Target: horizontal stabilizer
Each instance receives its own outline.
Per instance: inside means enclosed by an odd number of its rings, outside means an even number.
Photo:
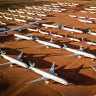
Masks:
[[[6,63],[0,64],[1,65],[10,65],[14,63],[8,62]]]
[[[92,68],[92,69],[96,71],[96,68],[94,67],[90,64],[90,65]]]
[[[47,78],[43,77],[39,79],[36,79],[36,80],[26,83],[27,84],[28,84],[41,81],[48,80]]]

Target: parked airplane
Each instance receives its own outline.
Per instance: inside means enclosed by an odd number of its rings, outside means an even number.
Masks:
[[[0,35],[5,34],[7,33],[5,32],[0,32]]]
[[[82,37],[82,42],[84,42],[88,44],[88,45],[92,45],[96,46],[96,43],[95,43],[91,41],[92,42],[85,41]]]
[[[37,47],[41,47],[45,46],[46,48],[53,47],[57,48],[61,48],[61,46],[56,44],[52,43],[53,39],[50,40],[50,42],[46,42],[41,40],[38,40],[40,39],[35,36],[36,40],[35,41],[39,42],[37,43],[45,44]]]
[[[88,27],[88,33],[92,35],[95,35],[96,37],[96,33],[91,32],[91,31]]]
[[[13,16],[13,20],[14,20],[20,23],[20,22],[25,23],[27,23],[27,21],[23,19],[18,19],[14,17]]]
[[[3,14],[2,16],[4,16],[2,17],[8,20],[13,20],[13,18],[11,17],[7,17]]]
[[[9,56],[5,55],[6,53],[4,50],[3,52],[0,48],[0,53],[2,57],[10,61],[11,62],[3,63],[5,64],[0,64],[1,65],[10,65],[10,67],[13,67],[13,64],[16,64],[25,68],[28,68],[28,65],[21,61],[23,60],[21,59],[23,52],[21,52],[19,56],[15,59]]]
[[[7,24],[0,21],[0,24],[4,25],[8,25]]]
[[[37,29],[34,29],[28,28],[29,32],[30,31],[38,32],[39,31],[38,27]]]
[[[84,52],[82,48],[82,46],[80,46],[80,50],[81,51],[77,50],[70,48],[69,48],[64,44],[66,43],[63,43],[64,47],[62,48],[73,53],[76,53],[72,55],[70,55],[67,57],[74,56],[78,56],[78,58],[81,58],[81,56],[84,56],[94,59],[96,58],[96,56],[92,54]]]
[[[93,23],[93,21],[86,20],[78,19],[77,20],[84,23]]]
[[[65,33],[65,38],[67,38],[71,41],[75,41],[80,42],[80,40],[75,38],[74,36],[74,38],[70,37],[68,37]]]
[[[61,25],[61,28],[65,30],[70,31],[72,34],[74,32],[79,33],[83,33],[83,31],[79,30],[78,30],[73,27],[73,29],[64,27],[65,26]]]
[[[90,64],[90,65],[92,68],[92,69],[96,71],[96,70],[95,66],[94,68],[93,65]]]
[[[25,35],[15,34],[13,35],[17,37],[16,41],[23,39],[29,40],[33,40],[33,35],[32,34],[30,35],[32,36],[28,35],[23,36]],[[29,36],[30,36],[31,37],[27,37]]]
[[[35,80],[27,83],[26,84],[37,82],[42,81],[46,81],[44,82],[48,84],[50,79],[62,84],[67,85],[69,85],[69,83],[64,79],[57,76],[57,73],[54,72],[55,63],[54,65],[54,62],[49,72],[46,72],[41,70],[34,67],[34,63],[33,62],[33,66],[29,60],[30,67],[29,68],[35,72],[43,76],[42,78],[38,79]]]
[[[55,37],[63,38],[63,36],[58,34],[54,34],[50,32],[49,34]]]
[[[47,35],[50,33],[42,31],[39,29],[38,32],[44,35],[48,34]]]
[[[46,28],[59,28],[60,27],[59,24],[57,26],[55,25],[43,24],[41,25],[44,26]]]
[[[8,7],[8,11],[13,12],[18,12],[15,10],[10,10]]]
[[[4,28],[0,28],[0,31],[6,31],[8,29]]]

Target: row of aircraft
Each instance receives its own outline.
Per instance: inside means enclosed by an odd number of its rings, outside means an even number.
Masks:
[[[19,56],[15,59],[5,54],[7,53],[5,52],[0,49],[0,53],[2,57],[8,60],[9,62],[2,64],[0,64],[1,65],[10,65],[12,68],[14,64],[16,64],[23,67],[27,69],[30,69],[39,74],[43,76],[42,78],[38,79],[35,80],[27,83],[26,84],[32,83],[40,81],[44,81],[48,84],[50,79],[62,84],[67,85],[69,85],[68,81],[65,80],[65,79],[58,77],[58,74],[54,72],[55,65],[54,61],[51,68],[49,72],[46,72],[34,67],[35,64],[33,62],[33,64],[29,61],[30,66],[29,67],[26,63],[25,64],[21,58],[23,54],[23,51],[21,52]],[[35,46],[37,47],[41,47],[45,46],[47,48],[52,47],[60,49],[63,49],[67,51],[72,52],[73,54],[66,57],[74,56],[78,56],[78,58],[82,58],[80,57],[83,56],[91,58],[92,60],[95,59],[96,59],[96,56],[92,54],[85,52],[83,50],[82,46],[80,46],[80,50],[76,50],[71,48],[69,48],[64,44],[66,43],[63,43],[63,47],[52,42],[54,40],[52,39],[51,38],[50,42],[47,42],[39,39],[36,35],[34,38],[32,34],[28,35],[26,35],[14,34],[15,37],[17,37],[16,41],[23,39],[29,40],[33,41],[33,40],[43,45],[39,46]],[[83,31],[75,29],[74,27],[72,28],[67,28],[62,25],[63,24],[59,25],[59,24],[55,26],[56,25],[42,24],[43,27],[48,28],[60,28],[64,30],[66,30],[72,33],[74,32],[79,33],[83,33]],[[41,21],[37,21],[33,22],[28,22],[23,26],[18,27],[16,28],[12,28],[8,30],[2,28],[1,30],[5,31],[4,32],[0,32],[0,34],[2,34],[12,31],[16,31],[14,30],[20,31],[28,25],[30,25],[34,24],[39,25],[39,22]],[[37,28],[38,29],[32,29],[28,28],[29,31],[32,31],[42,33],[44,36],[44,34],[51,35],[55,37],[58,37],[63,38],[63,36],[58,34],[54,34],[51,32],[45,32]],[[74,7],[78,6],[75,4],[69,4],[65,3],[65,5],[62,3],[57,2],[59,3],[57,4],[51,3],[51,7],[53,7],[53,9],[58,8],[60,7],[58,6],[66,6],[64,5]],[[17,15],[12,13],[16,13],[15,12],[21,13],[18,15],[25,18],[23,15],[19,15],[21,14],[25,14],[25,11],[23,10],[20,11],[16,10],[11,10],[9,9],[11,13],[11,15],[9,16],[13,15]],[[68,37],[65,33],[65,38],[67,38],[72,41],[72,40],[75,41],[80,42],[80,40],[79,39]],[[85,42],[90,45],[96,45],[95,43],[91,42],[84,41],[83,37],[82,40],[82,42]],[[93,35],[96,33],[91,32],[90,28],[89,30],[88,28],[88,33]],[[18,19],[14,17],[16,16],[12,17],[15,21],[16,20],[19,21],[22,19]],[[24,6],[26,7],[27,10],[28,8],[32,10],[33,7]],[[43,5],[46,7],[50,8],[50,6],[48,5]],[[35,7],[33,8],[36,10],[40,10],[40,7],[39,9]],[[6,14],[2,14],[3,17],[7,19],[5,15]],[[91,64],[90,66],[96,71],[96,67],[95,69]],[[34,13],[30,12],[31,15]],[[41,16],[41,14],[38,15]],[[24,22],[26,23],[25,20]],[[9,19],[10,18],[11,18],[10,16]],[[46,18],[46,15],[45,16]]]

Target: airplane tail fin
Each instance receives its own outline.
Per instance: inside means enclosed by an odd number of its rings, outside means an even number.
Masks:
[[[89,27],[88,29],[88,33],[91,33],[91,31]]]
[[[35,63],[32,64],[29,60],[30,67],[34,68],[35,64]]]
[[[51,34],[53,33],[49,32],[50,35],[53,35]]]
[[[67,47],[63,41],[63,45],[66,49]]]
[[[40,40],[39,39],[36,35],[35,38],[36,40]]]
[[[82,37],[82,42],[86,42],[85,41]]]
[[[33,35],[31,35],[30,38],[33,39]]]
[[[9,11],[10,11],[9,7],[8,10]]]
[[[61,23],[61,28],[65,28],[64,27]]]
[[[2,55],[6,54],[6,52],[1,50],[0,48],[0,54]]]
[[[54,42],[53,41],[53,38],[51,38],[50,43]]]
[[[83,51],[83,48],[81,44],[80,47],[80,51]]]
[[[59,24],[57,24],[58,29],[59,28]]]

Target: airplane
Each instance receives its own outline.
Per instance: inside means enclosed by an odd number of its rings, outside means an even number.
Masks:
[[[22,19],[18,19],[14,17],[13,16],[13,20],[14,20],[20,23],[20,22],[24,23],[28,23],[26,20]]]
[[[82,37],[82,42],[84,42],[88,44],[88,45],[92,45],[96,46],[96,43],[95,43],[91,41],[92,42],[85,41]]]
[[[33,7],[29,7],[25,5],[25,8],[29,9],[33,9]]]
[[[89,7],[95,9],[96,7]]]
[[[96,36],[96,33],[92,32],[91,31],[88,27],[88,33],[92,35]]]
[[[34,24],[39,25],[39,22],[41,21],[37,21],[33,22],[28,22],[27,25],[33,25]]]
[[[13,12],[18,12],[15,10],[10,10],[8,7],[8,11]]]
[[[17,9],[15,10],[19,13],[21,13],[25,14],[27,12],[22,11],[18,11]]]
[[[1,65],[10,65],[10,67],[13,67],[14,64],[16,64],[25,68],[28,68],[28,65],[23,62],[22,61],[21,56],[22,58],[23,51],[21,52],[19,56],[15,59],[7,55],[6,56],[6,52],[1,50],[0,48],[0,53],[2,57],[10,61],[11,62],[3,63],[5,64],[0,64]]]
[[[75,41],[80,42],[80,40],[75,38],[74,36],[74,38],[68,37],[65,33],[65,38],[67,38],[71,41]]]
[[[47,17],[47,15],[43,14],[36,13],[36,15],[40,16],[41,17]]]
[[[53,12],[59,12],[59,13],[63,11],[59,10],[53,10]]]
[[[78,58],[82,58],[80,57],[83,56],[87,57],[92,58],[92,60],[96,58],[96,56],[94,55],[83,51],[82,46],[80,46],[80,50],[81,51],[70,48],[68,48],[65,44],[64,42],[63,45],[64,47],[62,48],[73,53],[75,53],[75,54],[67,56],[67,57],[74,56],[78,56]]]
[[[5,32],[0,32],[0,35],[5,34],[7,33]]]
[[[14,28],[9,29],[8,31],[3,31],[5,32],[8,33],[6,32],[15,31],[21,31],[22,29],[23,28],[27,26],[25,25],[23,26],[22,26]]]
[[[27,84],[28,84],[41,81],[45,81],[46,85],[47,84],[51,81],[49,81],[50,79],[62,84],[66,85],[66,86],[70,84],[64,79],[57,76],[57,73],[54,72],[54,69],[55,65],[53,61],[53,64],[49,72],[46,72],[42,70],[38,69],[34,67],[34,63],[33,62],[33,66],[29,60],[30,67],[28,68],[39,74],[43,76],[43,77],[30,82],[26,83]]]
[[[92,9],[88,8],[83,8],[86,10],[92,11],[96,11],[96,9],[90,8]]]
[[[39,43],[43,44],[45,45],[38,46],[36,47],[41,47],[45,46],[47,48],[52,47],[59,48],[60,50],[61,46],[56,44],[52,43],[53,39],[50,40],[50,42],[46,42],[41,40],[38,40],[40,39],[35,36],[36,41],[35,39],[35,41]]]
[[[84,23],[93,23],[93,21],[86,20],[78,19],[77,20]]]
[[[11,17],[6,17],[3,13],[2,17],[8,20],[13,20],[13,18]]]
[[[43,24],[41,25],[44,26],[46,28],[59,28],[60,27],[59,24],[57,26],[55,25]]]
[[[39,31],[38,27],[37,29],[34,29],[28,28],[29,32],[30,31],[38,32]]]
[[[47,34],[48,35],[50,33],[42,31],[39,29],[38,32],[43,33],[41,34],[46,35]]]
[[[51,32],[49,32],[49,34],[55,37],[63,38],[63,36],[58,34],[54,34]]]
[[[0,31],[6,31],[8,29],[4,28],[0,28]]]
[[[94,68],[93,65],[90,64],[90,65],[92,68],[92,69],[96,71],[96,70],[95,66]]]
[[[78,30],[73,27],[73,29],[64,27],[65,26],[61,25],[61,28],[65,30],[70,31],[72,34],[74,32],[79,33],[83,33],[83,31],[79,30]]]
[[[30,35],[32,36],[28,35],[23,36],[25,35],[15,34],[13,35],[17,37],[16,41],[23,39],[29,40],[33,40],[33,35],[32,34]],[[27,37],[29,36],[30,36],[31,37]]]

